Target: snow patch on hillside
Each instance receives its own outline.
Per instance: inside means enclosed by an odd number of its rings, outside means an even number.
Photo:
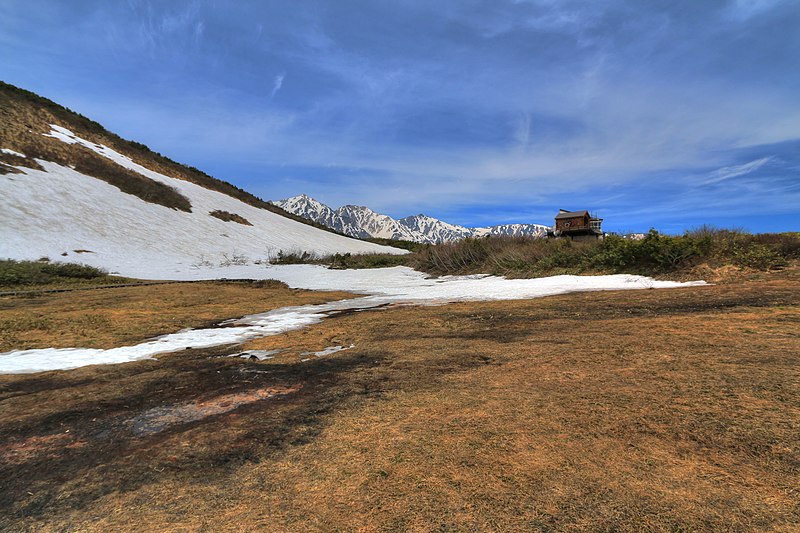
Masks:
[[[26,155],[23,154],[10,149],[5,148],[1,148],[3,149],[0,149],[0,153],[2,153],[7,155],[18,156],[16,157],[26,158]]]
[[[77,261],[125,275],[152,274],[159,279],[167,279],[194,270],[265,263],[280,252],[308,252],[315,255],[342,253],[408,253],[403,250],[360,241],[318,229],[266,210],[255,207],[219,192],[149,170],[110,148],[81,139],[65,128],[53,125],[49,136],[70,144],[80,144],[122,166],[175,189],[192,203],[192,213],[187,213],[144,201],[100,180],[51,162],[37,160],[44,170],[17,167],[23,174],[0,175],[0,258],[35,259],[45,256],[52,260]],[[253,226],[225,222],[208,214],[217,209],[244,216]],[[74,250],[89,250],[95,253],[75,257]],[[217,277],[231,277],[218,270]]]

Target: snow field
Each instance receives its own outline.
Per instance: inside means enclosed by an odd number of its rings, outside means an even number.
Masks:
[[[322,290],[342,290],[369,294],[365,297],[316,305],[288,307],[225,322],[220,327],[184,331],[164,336],[135,345],[104,350],[75,348],[14,351],[0,355],[0,373],[27,373],[73,368],[93,364],[111,364],[152,358],[156,355],[191,348],[200,348],[241,343],[251,339],[278,334],[318,323],[331,313],[351,309],[363,310],[391,304],[412,304],[433,305],[456,301],[469,301],[531,298],[582,291],[611,290],[629,290],[702,285],[704,281],[684,283],[653,280],[647,277],[627,275],[597,276],[558,276],[547,278],[516,280],[485,276],[457,276],[434,279],[406,267],[365,270],[333,270],[311,265],[273,266],[265,270],[268,277],[282,280],[294,288]]]

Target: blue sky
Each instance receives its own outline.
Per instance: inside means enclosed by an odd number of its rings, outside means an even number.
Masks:
[[[363,204],[398,218],[420,212],[469,226],[514,222],[550,223],[558,208],[590,209],[605,218],[608,230],[678,232],[704,223],[760,231],[800,230],[800,4],[794,0],[557,1],[553,0],[354,1],[74,0],[0,0],[0,79],[37,92],[101,122],[111,130],[272,200],[305,192],[334,207],[347,203]]]

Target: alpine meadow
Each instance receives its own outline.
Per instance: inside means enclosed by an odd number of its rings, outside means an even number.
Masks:
[[[544,0],[273,2],[8,0],[0,9],[0,531],[499,531],[800,531],[800,70],[800,9],[790,0],[763,0],[660,4],[629,1]]]

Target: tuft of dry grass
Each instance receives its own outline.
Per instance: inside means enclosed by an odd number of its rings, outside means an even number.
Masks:
[[[5,456],[0,455],[0,526],[9,529],[153,530],[178,529],[322,531],[493,530],[796,530],[800,525],[800,431],[800,337],[800,278],[787,272],[783,277],[688,289],[582,293],[527,301],[463,303],[437,307],[401,307],[340,315],[311,328],[251,342],[247,348],[286,350],[274,359],[262,362],[224,357],[230,350],[189,351],[135,363],[26,376],[0,376],[0,437]],[[137,438],[131,420],[184,412],[191,415]],[[303,352],[352,343],[357,347],[322,358],[303,356]],[[196,415],[206,405],[211,415]]]

